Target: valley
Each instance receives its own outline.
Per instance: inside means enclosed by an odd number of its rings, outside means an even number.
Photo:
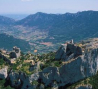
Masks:
[[[76,43],[77,42],[78,42],[85,39],[91,38],[98,37],[98,11],[85,11],[81,12],[74,13],[56,14],[48,14],[40,12],[39,12],[35,14],[30,15],[25,18],[21,20],[16,21],[6,17],[6,18],[1,15],[0,20],[2,16],[2,18],[4,19],[0,21],[0,33],[5,33],[14,37],[15,38],[21,39],[25,41],[28,41],[30,46],[31,52],[34,53],[34,50],[37,50],[37,52],[43,54],[43,53],[47,53],[52,51],[56,51],[60,44],[64,43],[69,40],[74,39]],[[6,22],[10,22],[9,24]],[[4,23],[5,21],[5,25]]]
[[[97,6],[98,0],[0,0],[0,89],[98,89],[98,4]]]

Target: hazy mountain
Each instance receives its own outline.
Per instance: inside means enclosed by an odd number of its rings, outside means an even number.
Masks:
[[[61,41],[65,39],[68,40],[74,38],[72,39],[79,40],[90,37],[95,37],[97,36],[98,28],[98,11],[84,11],[82,12],[74,13],[58,14],[50,14],[42,13],[40,12],[33,15],[31,15],[27,17],[26,18],[21,20],[16,23],[19,25],[20,25],[32,27],[36,27],[41,30],[45,30],[43,31],[47,30],[49,31],[49,35],[51,38],[51,36],[58,39],[57,40],[59,39],[59,41]]]
[[[16,22],[16,24],[25,26],[34,27],[32,26],[37,27],[40,29],[49,29],[54,23],[55,25],[55,20],[56,20],[58,16],[54,14],[49,14],[38,12],[38,13],[31,15],[30,15],[27,17],[21,20]]]
[[[5,16],[16,20],[20,20],[28,16],[27,14],[2,14],[2,16]]]
[[[4,16],[0,16],[0,25],[10,25],[14,24],[15,20]]]

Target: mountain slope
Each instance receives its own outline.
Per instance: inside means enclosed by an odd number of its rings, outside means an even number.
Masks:
[[[60,44],[64,43],[68,40],[75,39],[73,40],[78,41],[90,38],[98,37],[98,11],[85,11],[76,13],[56,14],[48,14],[39,12],[35,14],[29,16],[21,20],[13,22],[15,24],[12,26],[13,25],[9,26],[10,25],[6,26],[1,24],[0,27],[0,31],[3,33],[9,34],[15,37],[24,39],[30,42],[31,45],[33,49],[37,49],[39,53],[40,52],[47,52],[44,50],[52,51],[57,49],[60,45]],[[6,23],[6,22],[7,21],[3,22]]]
[[[19,21],[17,21],[17,24],[20,24],[26,26],[32,26],[30,27],[35,26],[40,26],[40,28],[42,24],[43,26],[46,25],[50,25],[51,23],[50,22],[56,18],[56,15],[54,14],[49,14],[38,12],[38,13],[31,15],[30,15],[27,17]]]
[[[51,36],[62,42],[62,38],[64,38],[66,40],[72,39],[72,38],[76,40],[76,41],[86,38],[91,37],[95,37],[98,35],[94,34],[98,32],[97,28],[98,30],[98,11],[84,11],[83,12],[73,13],[75,14],[71,13],[61,14],[56,15],[58,14],[52,14],[38,13],[29,16],[24,19],[17,22],[15,22],[19,25],[21,25],[31,27],[37,27],[38,29],[46,31],[47,29],[49,32],[49,37],[51,37]],[[52,40],[50,40],[47,38],[50,42]],[[54,39],[53,42],[56,42]],[[58,36],[59,34],[59,38]]]
[[[13,46],[18,46],[16,47],[22,48],[20,49],[24,52],[30,51],[30,44],[29,46],[28,42],[25,41],[20,39],[17,39],[12,36],[11,36],[4,34],[0,34],[0,48],[9,49],[7,50],[12,50]]]
[[[4,16],[0,16],[0,25],[11,25],[15,23],[15,20]]]

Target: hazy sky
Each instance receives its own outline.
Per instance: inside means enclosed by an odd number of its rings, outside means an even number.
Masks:
[[[0,14],[32,14],[38,12],[54,13],[62,13],[71,12],[73,13],[79,11],[89,10],[93,10],[98,11],[98,0],[0,0]]]

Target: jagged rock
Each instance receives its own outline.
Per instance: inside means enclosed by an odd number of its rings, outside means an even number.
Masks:
[[[2,69],[0,69],[0,79],[6,79],[7,77],[7,69],[9,68],[6,67]]]
[[[55,58],[57,60],[62,60],[66,61],[79,56],[80,55],[82,55],[82,49],[79,47],[74,45],[74,44],[69,43],[67,44],[62,44],[58,51],[57,52]]]
[[[13,47],[13,51],[17,52],[16,53],[18,59],[19,58],[21,54],[21,51],[19,47],[18,49],[15,45],[15,47]]]
[[[19,58],[21,54],[21,51],[19,47],[18,49],[15,45],[15,47],[13,47],[13,51],[11,52],[10,53],[10,58]]]
[[[30,83],[36,80],[36,82],[39,78],[39,73],[34,73],[36,74],[33,74],[29,77]]]
[[[61,46],[56,53],[55,59],[58,60],[65,59],[66,57],[66,52],[67,44],[63,45],[61,45]]]
[[[59,82],[60,81],[60,77],[58,71],[59,73],[58,68],[54,67],[47,67],[49,68],[45,68],[42,72],[39,73],[40,77],[38,78],[40,79],[44,82],[46,86],[49,85],[51,85],[54,81],[55,80]]]
[[[21,89],[33,89],[34,86],[32,86],[29,80],[29,79],[28,75],[23,81],[23,84]]]
[[[17,58],[17,56],[15,52],[12,52],[8,55],[10,55],[10,58]]]
[[[42,83],[39,88],[40,89],[45,89],[44,85]]]
[[[66,61],[62,61],[62,65],[59,67],[49,67],[45,68],[40,72],[39,73],[40,65],[43,63],[39,62],[36,65],[36,72],[38,72],[29,76],[24,73],[20,72],[18,73],[11,71],[8,73],[7,79],[9,82],[9,83],[11,86],[16,88],[17,89],[34,89],[38,88],[40,89],[44,89],[49,86],[50,87],[53,89],[57,89],[63,87],[65,88],[63,89],[66,89],[66,86],[77,82],[88,77],[92,76],[96,74],[98,70],[98,48],[94,48],[90,50],[86,49],[84,53],[82,55],[82,49],[80,47],[76,46],[73,44],[65,44],[67,45],[62,45],[60,49],[59,49],[57,53],[59,55],[56,55],[57,60],[63,59]],[[92,87],[88,86],[81,86],[76,89],[92,89]],[[32,84],[35,80],[35,83],[36,83],[38,84]],[[4,55],[0,55],[2,58],[3,56]],[[43,83],[44,85],[44,86],[42,85]],[[38,83],[39,82],[39,85]]]
[[[1,52],[0,54],[0,58],[2,59],[10,65],[11,65],[11,61],[6,57],[4,55],[3,56]]]
[[[8,80],[11,86],[16,88],[17,89],[36,89],[37,86],[33,85],[31,85],[32,82],[36,80],[38,80],[39,76],[40,75],[36,73],[31,75],[32,76],[27,76],[26,74],[21,72],[17,73],[12,71],[11,70],[7,78],[7,82]]]
[[[50,86],[54,89],[58,89],[58,87],[65,86],[66,89],[66,85],[71,84],[72,84],[87,77],[89,77],[96,74],[98,69],[98,63],[97,65],[98,57],[98,49],[93,49],[89,51],[84,52],[86,53],[85,54],[78,57],[73,60],[69,60],[69,62],[68,63],[64,62],[66,63],[59,68],[55,67],[48,67],[42,70],[44,71],[33,74],[29,77],[24,74],[25,73],[20,73],[10,72],[9,75],[9,79],[11,83],[11,86],[17,87],[21,86],[21,88],[19,89],[36,89],[37,85],[32,85],[30,84],[34,81],[38,81],[40,83],[44,83],[45,85],[45,87]],[[56,84],[53,83],[56,82]]]
[[[71,84],[76,82],[80,80],[93,75],[97,73],[98,68],[97,67],[98,63],[97,65],[98,58],[98,54],[96,53],[98,53],[98,49],[93,49],[95,50],[90,50],[92,51],[88,52],[81,56],[77,58],[73,61],[69,63],[62,66],[59,70],[60,76],[60,81],[63,83],[59,84],[62,86],[67,84]]]
[[[58,69],[55,67],[49,67],[44,69],[40,74],[40,78],[45,85],[46,86],[48,86],[52,84],[54,80],[55,81],[57,82],[59,87],[62,86],[66,86],[68,84],[72,84],[87,77],[89,77],[96,74],[98,69],[98,63],[97,65],[98,61],[98,49],[93,49],[90,51],[86,51],[86,52],[85,54],[78,57],[73,60],[73,59],[68,61],[68,64],[66,61],[65,64]]]
[[[8,76],[7,79],[10,83],[11,86],[13,87],[17,87],[18,88],[22,83],[20,79],[19,78],[19,74],[11,71]]]

